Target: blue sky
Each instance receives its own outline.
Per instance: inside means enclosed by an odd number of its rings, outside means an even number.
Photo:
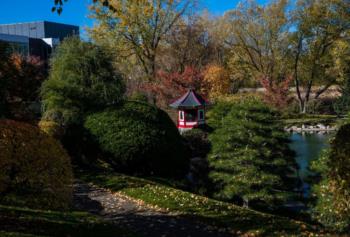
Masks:
[[[91,0],[69,0],[65,5],[63,13],[59,16],[51,11],[53,0],[1,0],[0,7],[0,24],[44,20],[77,25],[82,29],[86,26],[90,26],[93,24],[92,20],[88,18],[88,11],[87,7],[91,2]],[[219,15],[227,10],[235,7],[239,0],[200,0],[200,6],[208,9],[212,14]],[[259,0],[260,4],[266,2],[266,0]]]

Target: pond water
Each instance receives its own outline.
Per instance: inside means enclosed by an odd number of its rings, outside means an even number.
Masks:
[[[323,149],[329,147],[329,140],[332,134],[326,133],[313,133],[291,133],[291,141],[290,148],[296,152],[296,160],[300,168],[299,175],[303,184],[302,190],[304,197],[308,197],[310,192],[310,186],[307,182],[308,177],[310,177],[311,173],[309,169],[310,165],[313,160],[318,159]]]

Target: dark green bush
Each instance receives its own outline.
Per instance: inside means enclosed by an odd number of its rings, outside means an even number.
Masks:
[[[90,132],[99,144],[103,151],[113,154],[109,161],[114,167],[126,169],[131,172],[152,173],[162,175],[179,175],[184,174],[187,170],[187,160],[183,143],[175,125],[164,111],[145,103],[139,102],[127,102],[117,108],[108,109],[108,110],[90,115],[86,118],[85,126]]]
[[[206,157],[210,150],[210,143],[208,139],[208,133],[204,131],[201,129],[196,128],[187,131],[182,134],[188,148],[191,152],[191,157]]]
[[[331,149],[324,153],[320,159],[314,162],[312,167],[314,171],[321,175],[321,180],[319,184],[315,185],[313,189],[315,197],[317,198],[317,203],[313,211],[315,217],[324,225],[336,231],[343,231],[349,233],[350,229],[350,151],[350,124],[342,126],[331,143]]]
[[[26,124],[8,120],[0,120],[0,202],[5,204],[29,206],[34,208],[51,209],[68,208],[71,202],[72,188],[72,169],[69,157],[58,141],[46,134],[36,127]]]

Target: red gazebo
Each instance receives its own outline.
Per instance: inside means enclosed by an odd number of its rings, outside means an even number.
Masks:
[[[195,90],[190,89],[187,93],[169,105],[169,106],[178,110],[178,121],[177,126],[180,131],[187,130],[200,126],[205,124],[205,110],[207,103],[205,99],[194,91]]]

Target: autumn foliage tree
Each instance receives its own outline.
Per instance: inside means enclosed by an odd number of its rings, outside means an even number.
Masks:
[[[202,90],[208,94],[209,98],[214,99],[220,96],[229,94],[231,90],[231,81],[229,73],[224,67],[216,65],[209,65],[205,71],[204,76],[204,86]]]
[[[146,83],[143,89],[155,96],[156,103],[160,106],[167,106],[171,101],[185,93],[189,89],[191,88],[195,90],[200,91],[202,87],[204,78],[202,71],[194,67],[187,66],[183,72],[172,72],[158,71],[157,76],[157,80],[152,83]]]
[[[158,70],[157,65],[157,59],[160,45],[164,42],[165,37],[179,20],[189,7],[191,0],[157,0],[153,1],[143,0],[139,1],[129,0],[116,0],[112,1],[96,0],[91,8],[92,12],[92,17],[95,18],[97,23],[90,31],[92,37],[97,43],[110,48],[119,57],[119,61],[123,60],[137,67],[141,65],[140,70],[142,70],[145,78],[154,79]]]
[[[245,1],[238,5],[236,9],[228,11],[223,18],[225,39],[228,51],[228,67],[233,78],[237,80],[254,81],[258,83],[257,78],[264,78],[264,80],[268,80],[271,85],[286,79],[289,73],[288,62],[288,50],[289,40],[288,36],[289,26],[289,19],[286,10],[288,6],[288,1],[284,0],[279,0],[265,6],[261,6],[255,1]]]
[[[278,109],[282,109],[286,107],[291,99],[289,95],[289,91],[290,85],[293,79],[293,77],[288,77],[280,82],[270,80],[269,78],[265,77],[260,77],[259,80],[261,84],[264,88],[266,90],[264,96],[265,102],[270,105]]]
[[[316,100],[333,85],[337,84],[342,79],[340,75],[342,69],[339,68],[339,63],[346,54],[346,50],[343,46],[339,47],[342,42],[349,43],[348,33],[350,29],[349,19],[350,21],[349,1],[339,0],[326,0],[310,1],[298,0],[296,6],[297,6],[293,14],[294,22],[293,26],[297,28],[291,35],[292,63],[293,73],[297,96],[301,112],[304,113],[308,112],[308,106],[310,102]]]
[[[12,69],[10,85],[8,92],[8,99],[11,101],[15,100],[28,101],[37,101],[39,98],[41,85],[47,76],[47,71],[46,67],[44,63],[39,57],[31,56],[24,56],[20,54],[13,54],[10,59],[13,66]]]
[[[26,56],[15,53],[16,54],[6,53],[4,61],[5,61],[0,70],[1,86],[1,94],[3,107],[6,109],[8,117],[12,117],[18,119],[29,120],[34,118],[34,111],[30,111],[28,108],[28,104],[39,101],[40,88],[42,83],[47,77],[47,69],[45,63],[40,58],[33,56]]]

